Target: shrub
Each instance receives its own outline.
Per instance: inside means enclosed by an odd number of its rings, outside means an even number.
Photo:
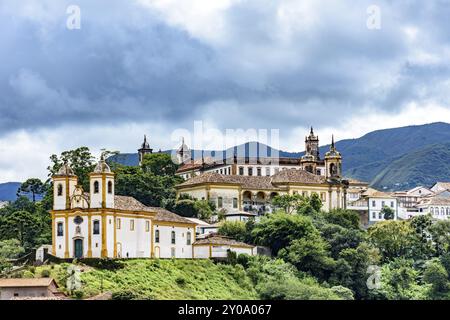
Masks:
[[[179,278],[175,278],[177,279],[175,280],[178,285],[181,286],[185,286],[186,284],[186,279],[182,277],[177,277]]]
[[[110,271],[122,269],[124,268],[124,265],[122,261],[111,259],[90,258],[86,259],[83,259],[82,262],[86,265],[102,270],[108,270]]]
[[[134,292],[130,290],[120,290],[122,291],[117,291],[112,293],[112,300],[136,300],[138,299],[138,295]]]
[[[354,296],[352,291],[349,289],[345,287],[341,286],[335,286],[331,288],[331,291],[343,300],[354,300]]]
[[[41,277],[45,278],[49,278],[51,274],[49,270],[45,269],[41,271]]]
[[[82,299],[84,295],[83,291],[79,290],[75,290],[73,294],[76,299]]]

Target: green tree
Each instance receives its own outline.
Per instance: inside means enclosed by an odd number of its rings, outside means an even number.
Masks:
[[[434,222],[431,226],[428,227],[428,231],[431,236],[434,247],[437,254],[440,255],[449,252],[450,244],[450,220],[439,220]]]
[[[414,231],[408,221],[382,221],[371,226],[368,230],[369,241],[379,249],[385,262],[399,257],[405,257],[407,258],[411,256],[412,249],[415,243]]]
[[[294,195],[287,194],[283,194],[285,195],[278,195],[274,197],[272,201],[272,205],[277,208],[281,209],[286,212],[286,213],[291,214],[297,210],[301,205],[304,201],[303,197],[298,194],[292,194]]]
[[[345,228],[352,229],[360,229],[360,218],[358,213],[352,210],[340,209],[334,209],[327,212],[322,212],[323,219],[329,223],[335,224]]]
[[[22,183],[17,192],[17,196],[19,197],[23,195],[31,194],[33,202],[37,201],[36,200],[36,195],[41,195],[45,193],[46,191],[47,186],[39,179],[35,178],[31,178]]]
[[[448,273],[442,264],[438,259],[433,259],[428,262],[425,270],[423,276],[423,280],[427,283],[431,284],[431,290],[430,294],[432,299],[441,299],[446,298],[449,290],[449,284],[448,279],[449,275]]]
[[[0,274],[7,272],[12,268],[12,264],[9,259],[14,259],[19,257],[20,255],[24,253],[24,248],[20,244],[19,240],[15,239],[10,239],[6,240],[0,240]]]
[[[259,223],[255,225],[252,232],[252,236],[257,244],[270,247],[273,254],[277,255],[282,248],[288,247],[293,240],[301,238],[313,233],[318,234],[318,230],[314,226],[311,219],[309,217],[298,215],[290,215],[280,212],[281,213],[276,213],[262,217]]]
[[[15,211],[17,212],[10,213],[2,217],[2,222],[0,226],[0,233],[3,239],[8,238],[14,238],[19,240],[21,246],[27,248],[32,248],[35,244],[35,237],[38,232],[39,228],[39,221],[35,215],[29,212],[25,211]]]
[[[196,201],[195,202],[194,207],[196,211],[196,217],[203,220],[209,221],[212,216],[214,213],[214,209],[211,204],[211,203],[205,200],[198,200]]]
[[[393,220],[395,217],[395,211],[391,208],[387,206],[384,206],[380,212],[386,221],[387,220]]]
[[[239,241],[245,241],[247,238],[247,230],[246,225],[244,222],[238,221],[224,221],[226,222],[222,222],[219,228],[218,232],[219,234],[233,238]]]
[[[198,214],[198,212],[196,206],[196,201],[194,200],[181,200],[176,202],[175,206],[173,208],[173,212],[181,216],[186,217],[196,218]]]
[[[51,164],[48,168],[49,176],[55,175],[65,162],[71,167],[75,174],[78,178],[78,183],[83,186],[84,191],[89,191],[89,174],[94,170],[95,166],[95,160],[88,147],[79,147],[79,148],[72,150],[62,152],[60,156],[54,154],[50,156]]]
[[[161,176],[174,176],[179,166],[173,162],[171,157],[169,154],[161,153],[157,153],[155,154],[146,154],[142,162],[142,168],[143,172],[150,173]]]

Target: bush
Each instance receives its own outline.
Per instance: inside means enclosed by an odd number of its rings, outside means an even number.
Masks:
[[[76,299],[82,299],[84,295],[83,291],[79,290],[75,290],[73,294]]]
[[[354,300],[354,296],[352,291],[349,289],[345,287],[341,286],[335,286],[331,288],[331,291],[343,300]]]
[[[112,300],[138,300],[138,298],[139,298],[137,294],[130,290],[123,290],[121,291],[117,291],[112,293]]]
[[[182,287],[186,285],[186,281],[187,282],[185,278],[181,277],[177,277],[179,278],[176,278],[175,282],[180,286]]]
[[[49,270],[45,269],[41,271],[41,277],[44,278],[49,278],[51,274]]]
[[[123,262],[119,260],[110,259],[90,258],[86,258],[88,259],[83,259],[82,262],[86,265],[102,270],[107,270],[112,271],[121,269],[125,268]]]

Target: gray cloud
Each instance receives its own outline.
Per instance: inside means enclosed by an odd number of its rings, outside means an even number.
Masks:
[[[33,1],[22,1],[18,4],[11,0],[0,6],[0,58],[0,135],[22,128],[30,129],[70,124],[92,125],[150,121],[183,125],[194,119],[211,118],[221,127],[282,127],[287,130],[300,126],[330,126],[351,115],[358,115],[368,109],[395,113],[407,103],[433,100],[445,105],[449,100],[447,84],[449,73],[447,56],[449,47],[447,9],[444,2],[379,1],[382,12],[382,29],[374,32],[366,28],[366,11],[369,1],[329,2],[311,13],[301,11],[286,18],[280,17],[280,3],[269,1],[264,4],[259,0],[244,1],[232,6],[223,13],[225,36],[216,43],[196,36],[181,26],[168,23],[160,13],[130,1],[79,1],[82,12],[82,30],[70,31],[65,28],[65,9],[70,1],[43,1],[40,6]],[[418,42],[409,42],[404,31],[406,27],[418,29]],[[431,62],[416,61],[417,50],[437,57]],[[31,13],[25,10],[25,3],[35,3]]]

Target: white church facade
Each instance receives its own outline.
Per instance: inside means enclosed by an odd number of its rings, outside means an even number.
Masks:
[[[51,212],[52,220],[52,254],[57,257],[66,259],[77,258],[209,258],[214,256],[214,252],[221,249],[242,251],[245,246],[246,253],[253,254],[253,247],[245,244],[226,241],[221,245],[220,241],[206,245],[204,240],[200,243],[196,243],[195,223],[162,208],[148,207],[131,197],[115,195],[114,182],[114,175],[103,157],[90,175],[90,192],[86,194],[78,183],[77,177],[69,166],[64,164],[56,175],[52,177],[54,185],[54,204]]]

